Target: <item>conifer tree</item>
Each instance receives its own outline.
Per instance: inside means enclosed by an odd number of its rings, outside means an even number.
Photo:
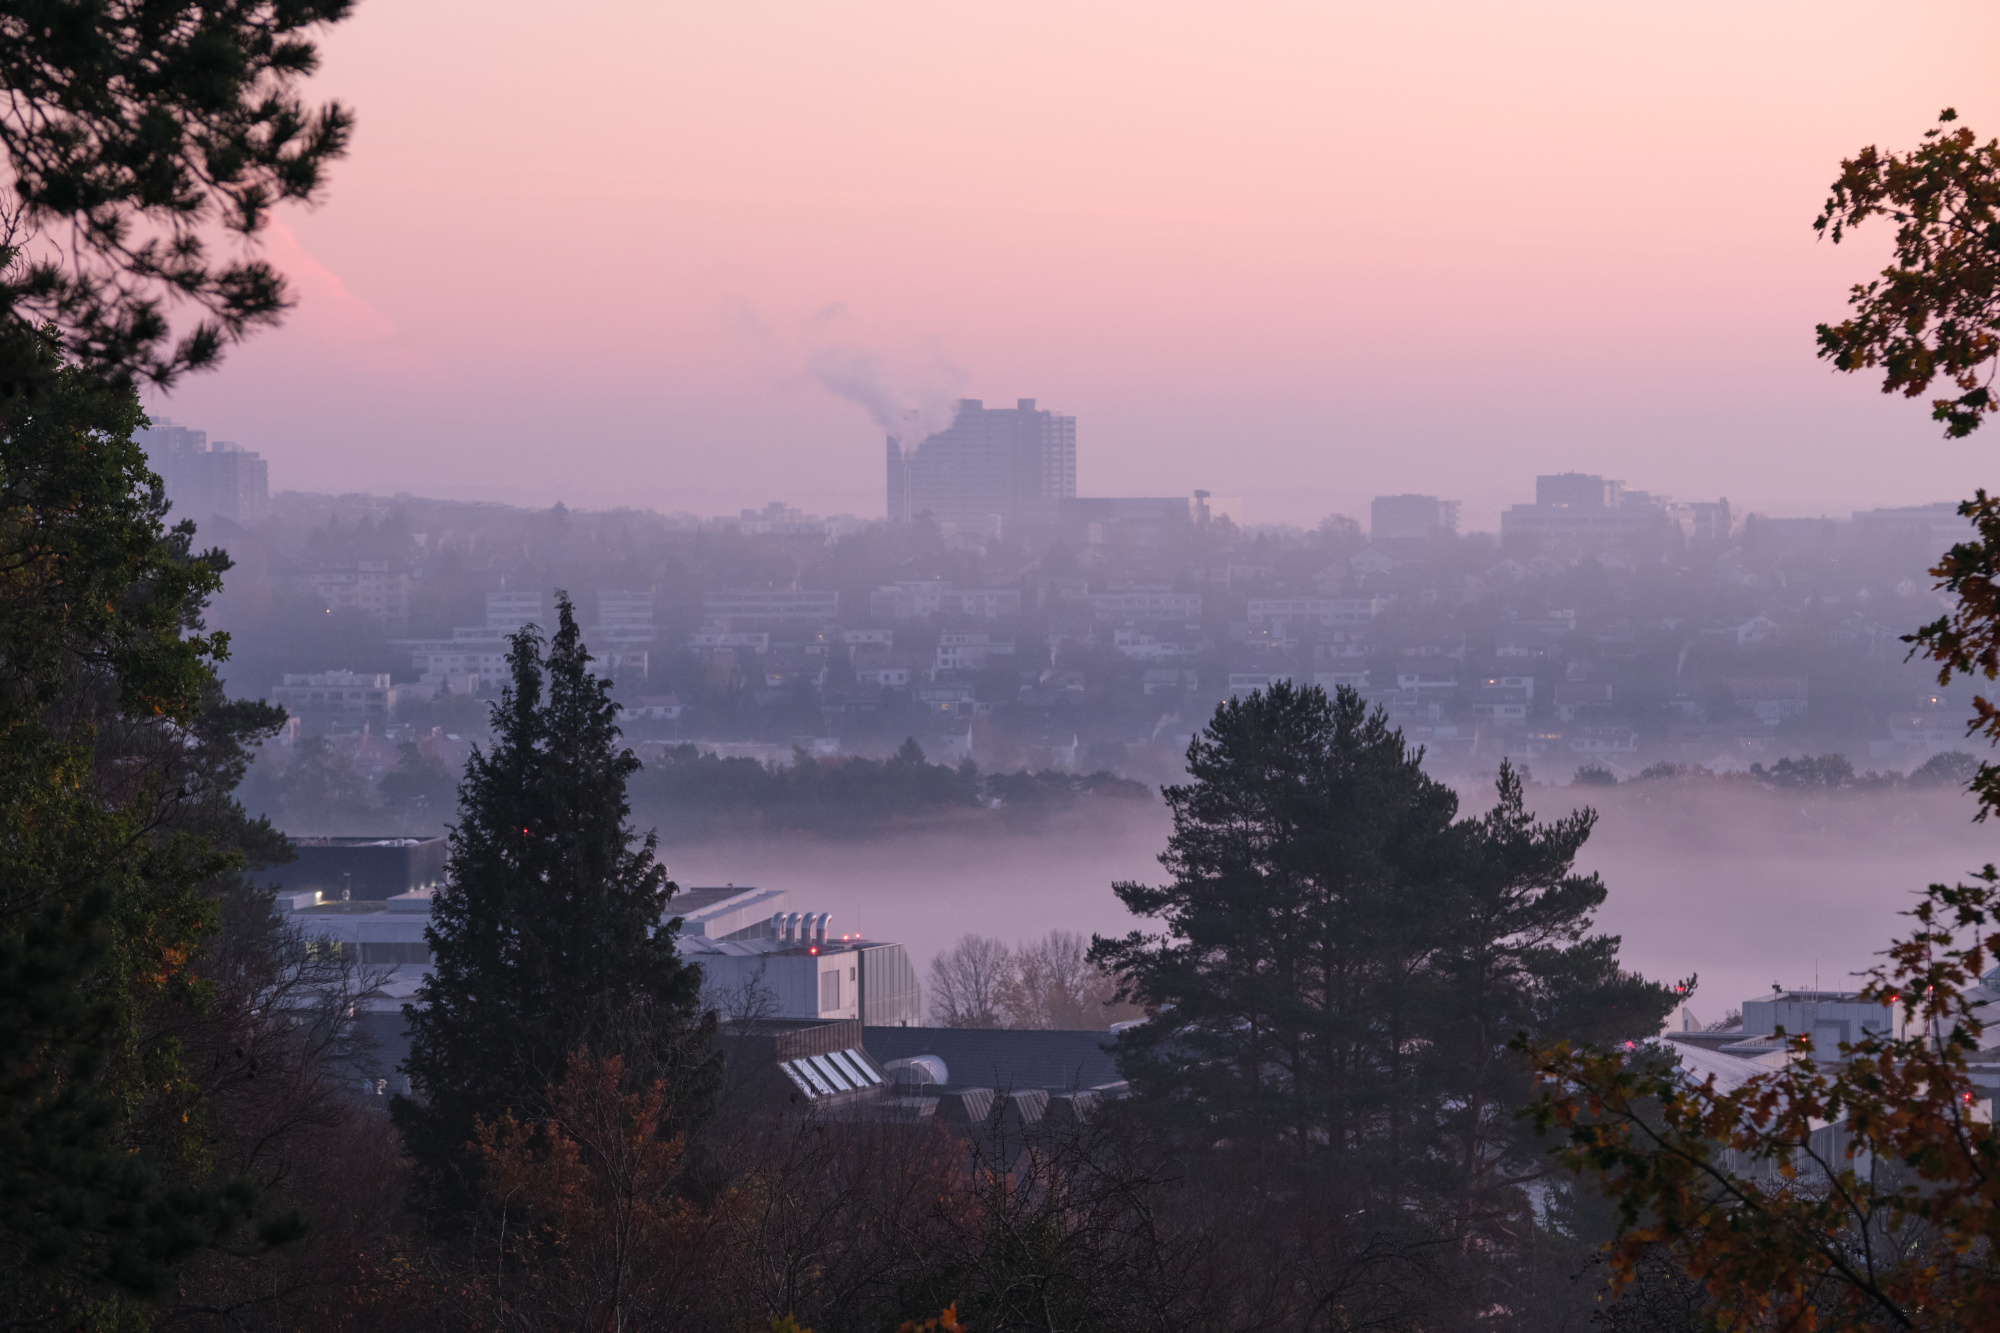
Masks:
[[[1123,976],[1129,994],[1154,1008],[1154,1019],[1120,1035],[1118,1055],[1142,1108],[1172,1126],[1188,1145],[1329,1168],[1367,1197],[1425,1202],[1443,1226],[1458,1228],[1476,1195],[1506,1194],[1523,1158],[1514,1113],[1532,1098],[1528,1065],[1506,1045],[1521,1030],[1602,1041],[1655,1032],[1674,995],[1619,968],[1616,938],[1587,933],[1605,886],[1572,866],[1595,818],[1588,811],[1545,825],[1526,813],[1520,776],[1503,764],[1491,813],[1459,820],[1456,794],[1422,772],[1421,754],[1350,688],[1335,693],[1281,684],[1223,704],[1188,752],[1190,784],[1165,789],[1175,827],[1162,861],[1173,877],[1164,887],[1121,883],[1115,890],[1136,915],[1161,922],[1161,932],[1095,942],[1091,959]]]
[[[451,1208],[469,1201],[476,1120],[539,1111],[542,1091],[559,1082],[573,1052],[620,1058],[635,1087],[663,1078],[683,1120],[697,1112],[710,1079],[714,1019],[699,1008],[700,970],[679,959],[662,915],[675,887],[655,858],[656,834],[639,837],[630,826],[626,782],[640,763],[619,741],[608,682],[593,675],[567,595],[558,593],[558,628],[546,651],[534,625],[512,636],[511,682],[493,708],[494,745],[470,758],[461,790],[460,822],[450,832],[449,885],[439,893],[427,934],[435,968],[405,1013],[413,1039],[407,1067],[415,1095],[395,1103],[396,1119],[438,1202]]]

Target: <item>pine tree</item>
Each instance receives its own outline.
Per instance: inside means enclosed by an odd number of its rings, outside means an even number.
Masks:
[[[533,625],[512,637],[509,684],[493,709],[494,744],[470,758],[461,790],[460,822],[450,832],[449,886],[439,893],[427,934],[435,968],[405,1012],[413,1042],[406,1067],[416,1096],[397,1100],[394,1115],[438,1202],[452,1208],[469,1201],[476,1121],[511,1113],[540,1114],[543,1091],[559,1082],[573,1052],[620,1058],[635,1087],[664,1079],[683,1120],[698,1112],[711,1079],[714,1019],[699,1008],[700,970],[680,960],[662,916],[675,887],[655,858],[656,834],[638,837],[630,826],[626,782],[640,764],[619,742],[607,682],[592,675],[568,597],[558,593],[559,626],[543,659],[543,639]]]
[[[1587,934],[1605,887],[1572,867],[1595,818],[1588,812],[1543,825],[1525,812],[1520,776],[1503,764],[1493,811],[1460,821],[1456,794],[1422,772],[1422,754],[1348,688],[1328,695],[1283,684],[1223,704],[1189,751],[1190,784],[1165,790],[1175,825],[1163,862],[1174,878],[1167,886],[1117,885],[1122,901],[1165,929],[1095,942],[1091,959],[1123,975],[1130,992],[1156,1009],[1155,1019],[1120,1035],[1119,1059],[1140,1101],[1196,1145],[1322,1164],[1406,1202],[1421,1197],[1456,1218],[1475,1193],[1507,1188],[1517,1110],[1531,1098],[1527,1064],[1506,1045],[1520,1031],[1597,1041],[1655,1032],[1674,996],[1619,969],[1616,938]]]

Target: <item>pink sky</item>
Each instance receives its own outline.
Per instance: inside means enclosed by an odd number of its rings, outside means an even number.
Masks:
[[[275,489],[362,490],[721,512],[778,498],[820,512],[881,513],[881,430],[815,372],[871,366],[904,402],[1031,397],[1078,418],[1080,489],[1096,494],[1244,493],[1252,520],[1310,523],[1386,491],[1427,491],[1464,500],[1469,527],[1490,527],[1541,470],[1598,470],[1645,489],[1791,514],[1955,498],[2000,480],[2000,436],[1944,443],[1923,409],[1815,362],[1811,332],[1884,257],[1883,236],[1831,248],[1809,229],[1841,157],[1869,142],[1908,147],[1949,103],[1985,136],[2000,133],[2000,9],[1988,3],[1264,3],[590,5],[369,0],[329,39],[319,88],[356,108],[361,128],[322,209],[290,213],[269,247],[305,298],[286,329],[261,336],[154,409],[265,453]]]

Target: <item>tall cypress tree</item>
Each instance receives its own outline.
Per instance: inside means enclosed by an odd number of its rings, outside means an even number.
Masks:
[[[630,826],[626,783],[640,762],[620,741],[607,681],[592,675],[567,594],[558,593],[558,630],[546,646],[534,625],[512,636],[511,682],[493,709],[494,744],[470,758],[461,790],[460,820],[450,833],[449,887],[439,893],[428,932],[434,972],[404,1012],[413,1040],[407,1066],[415,1096],[396,1101],[395,1117],[439,1202],[449,1208],[470,1198],[469,1145],[476,1119],[537,1108],[544,1089],[560,1080],[572,1050],[620,1056],[635,1082],[667,1079],[681,1116],[698,1113],[712,1071],[713,1019],[699,1008],[700,970],[680,960],[661,919],[675,887],[655,858],[656,834],[639,837]]]

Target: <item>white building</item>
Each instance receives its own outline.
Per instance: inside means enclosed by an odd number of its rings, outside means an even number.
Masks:
[[[1091,599],[1096,619],[1107,622],[1116,621],[1130,622],[1147,621],[1197,623],[1202,615],[1202,595],[1198,593],[1182,593],[1167,591],[1123,591],[1097,594]]]
[[[982,671],[996,658],[1013,658],[1016,644],[1010,639],[1000,640],[983,633],[948,632],[941,635],[935,654],[935,671]]]
[[[703,595],[704,618],[711,623],[730,628],[747,623],[785,622],[830,623],[838,619],[838,592],[794,589],[717,590]]]
[[[387,715],[396,709],[402,690],[392,684],[388,673],[359,673],[337,670],[318,673],[295,673],[283,675],[281,684],[268,691],[268,701],[292,711],[332,712],[350,716]],[[421,692],[424,699],[432,697],[433,688],[425,685]]]
[[[1383,597],[1353,598],[1321,597],[1254,598],[1247,603],[1247,620],[1252,629],[1272,629],[1282,625],[1295,628],[1311,626],[1356,628],[1366,626],[1389,607],[1390,599]]]
[[[877,621],[923,619],[939,616],[987,620],[1018,616],[1023,608],[1019,588],[990,588],[960,589],[940,581],[907,581],[878,588],[870,594],[870,618]]]
[[[828,914],[786,912],[786,891],[732,887],[688,889],[670,900],[667,911],[681,921],[676,936],[682,956],[702,965],[704,999],[726,1018],[809,1019],[859,1019],[872,1026],[914,1026],[922,1024],[921,991],[903,945],[832,936]],[[353,949],[361,966],[394,968],[384,989],[391,1001],[408,997],[432,967],[425,935],[434,898],[431,890],[404,893],[383,901],[329,901],[318,890],[278,894],[277,903],[314,947]]]
[[[316,596],[329,611],[353,611],[373,621],[391,622],[407,620],[412,581],[408,571],[393,569],[388,561],[365,560],[345,563],[325,563],[309,579]]]

